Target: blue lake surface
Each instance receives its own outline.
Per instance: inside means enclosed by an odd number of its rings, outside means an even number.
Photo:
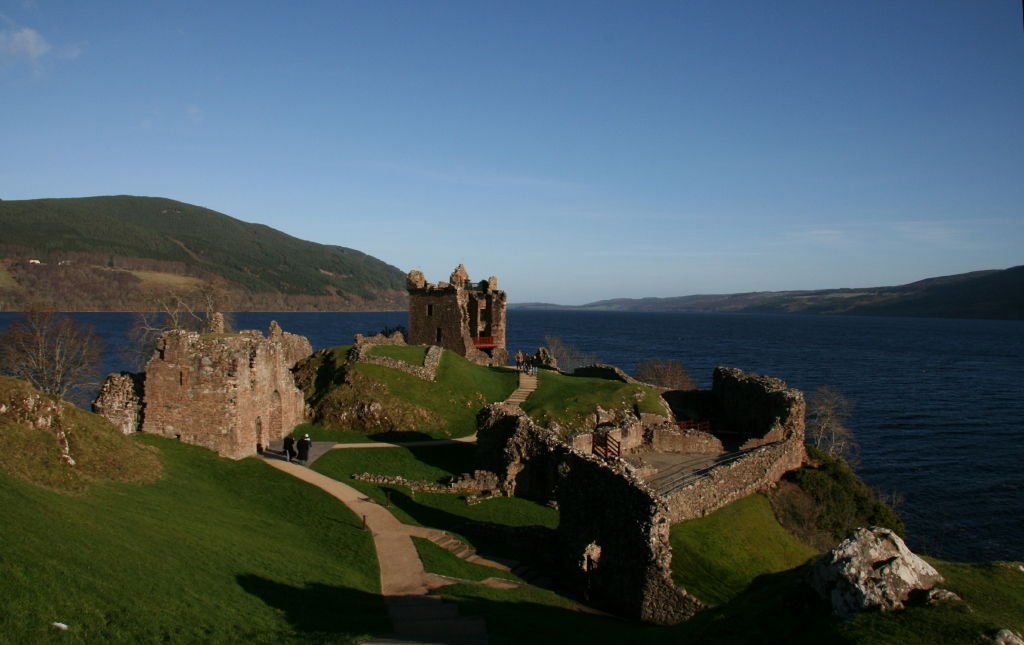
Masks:
[[[685,363],[702,388],[709,388],[714,367],[723,365],[774,376],[807,393],[825,383],[839,387],[856,405],[851,423],[862,446],[859,474],[872,488],[901,492],[906,501],[902,510],[911,548],[949,559],[967,561],[1024,560],[1024,381],[1024,321],[998,321],[785,315],[529,311],[509,310],[507,343],[511,353],[519,349],[535,351],[549,333],[629,372],[644,358],[671,358]],[[235,328],[267,330],[271,320],[277,320],[285,330],[307,336],[315,349],[351,343],[353,335],[407,322],[407,313],[235,313]],[[123,344],[132,319],[130,314],[75,314],[82,322],[93,324],[106,341],[109,352],[105,367],[108,373],[127,368],[115,350]],[[18,314],[0,313],[0,329]]]

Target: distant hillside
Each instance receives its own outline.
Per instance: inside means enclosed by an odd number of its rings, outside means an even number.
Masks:
[[[162,198],[113,196],[84,198],[0,201],[0,256],[5,262],[0,274],[0,305],[9,310],[40,298],[66,310],[120,310],[136,308],[139,295],[152,288],[221,278],[241,295],[241,310],[393,310],[407,307],[403,271],[356,250],[300,240],[264,225],[247,223],[212,210]]]
[[[989,270],[928,279],[901,286],[808,291],[758,292],[723,295],[696,295],[666,298],[620,299],[607,300],[571,307],[542,303],[509,304],[509,308],[608,311],[773,313],[830,314],[998,319],[1024,319],[1024,265],[1004,270]]]

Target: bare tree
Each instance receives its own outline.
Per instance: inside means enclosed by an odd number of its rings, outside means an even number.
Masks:
[[[551,335],[545,335],[544,339],[545,345],[548,351],[557,361],[558,368],[562,371],[568,373],[579,367],[598,363],[600,360],[596,354],[583,352],[571,344],[564,343],[559,337]]]
[[[855,438],[854,432],[845,424],[852,414],[853,403],[846,398],[839,389],[832,386],[823,386],[816,389],[807,400],[807,410],[810,421],[808,428],[811,440],[816,448],[830,455],[842,458],[851,463],[856,457],[859,446]]]
[[[95,334],[92,326],[83,327],[77,320],[42,306],[32,305],[0,335],[0,371],[8,375],[28,382],[38,390],[57,398],[57,423],[54,431],[64,459],[71,465],[76,464],[70,453],[70,448],[63,422],[63,405],[88,387],[97,385],[103,341]]]
[[[637,365],[634,376],[639,381],[671,390],[697,390],[697,384],[683,364],[671,359],[646,359]]]
[[[129,333],[129,344],[120,349],[125,359],[137,369],[141,369],[148,360],[160,337],[165,332],[175,330],[209,332],[214,313],[225,311],[234,304],[234,295],[223,283],[205,282],[190,289],[169,288],[152,293],[145,301],[145,311],[136,312],[134,325]],[[230,315],[225,315],[225,330],[230,327]]]

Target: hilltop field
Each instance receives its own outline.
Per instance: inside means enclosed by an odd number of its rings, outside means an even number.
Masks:
[[[0,580],[0,643],[351,643],[392,629],[379,590],[377,555],[370,535],[342,502],[254,458],[234,462],[197,447],[147,435],[125,436],[103,418],[76,409],[66,411],[74,468],[62,462],[52,433],[26,424],[6,406],[0,414]],[[843,463],[812,452],[812,463],[788,476],[770,495],[754,494],[703,518],[672,527],[673,578],[712,608],[673,628],[641,624],[593,613],[576,599],[531,586],[500,590],[478,584],[486,577],[519,578],[470,563],[423,539],[415,543],[426,570],[464,581],[441,588],[442,598],[458,603],[462,616],[485,616],[490,643],[851,643],[979,643],[997,627],[1024,631],[1024,571],[1019,563],[962,564],[929,559],[963,600],[884,614],[863,614],[844,622],[829,617],[829,607],[799,581],[812,560],[853,525],[876,523],[903,530],[900,522]],[[503,399],[515,386],[515,372],[487,369],[444,354],[437,382],[409,390],[397,370],[371,364],[340,369],[349,348],[341,347],[318,354],[296,370],[312,406],[321,406],[322,421],[344,409],[352,388],[378,388],[378,404],[416,416],[419,407],[438,421],[399,435],[383,426],[348,426],[341,421],[299,428],[331,440],[370,442],[385,438],[447,437],[472,431],[466,422],[485,402]],[[498,498],[471,505],[461,495],[412,492],[408,487],[355,481],[351,475],[365,473],[438,481],[473,470],[474,443],[403,448],[331,450],[312,465],[313,470],[350,485],[389,509],[402,523],[448,530],[484,554],[523,560],[543,576],[558,577],[546,564],[457,533],[465,520],[557,527],[558,510],[523,498]],[[553,411],[575,409],[567,418],[585,415],[590,404],[645,406],[646,391],[596,391],[589,385],[542,378],[531,416],[551,422]],[[0,379],[0,401],[25,399],[26,384]],[[388,348],[396,359],[423,362],[418,348]]]

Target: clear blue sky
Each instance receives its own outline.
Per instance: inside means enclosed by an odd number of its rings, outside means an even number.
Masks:
[[[443,3],[435,2],[68,2],[0,0],[0,199],[126,194],[169,197],[266,224],[302,238],[360,249],[406,270],[421,268],[432,282],[443,279],[463,260],[474,278],[496,274],[513,302],[542,301],[576,304],[606,298],[898,284],[932,276],[1024,264],[1024,29],[1018,0],[894,2]]]

